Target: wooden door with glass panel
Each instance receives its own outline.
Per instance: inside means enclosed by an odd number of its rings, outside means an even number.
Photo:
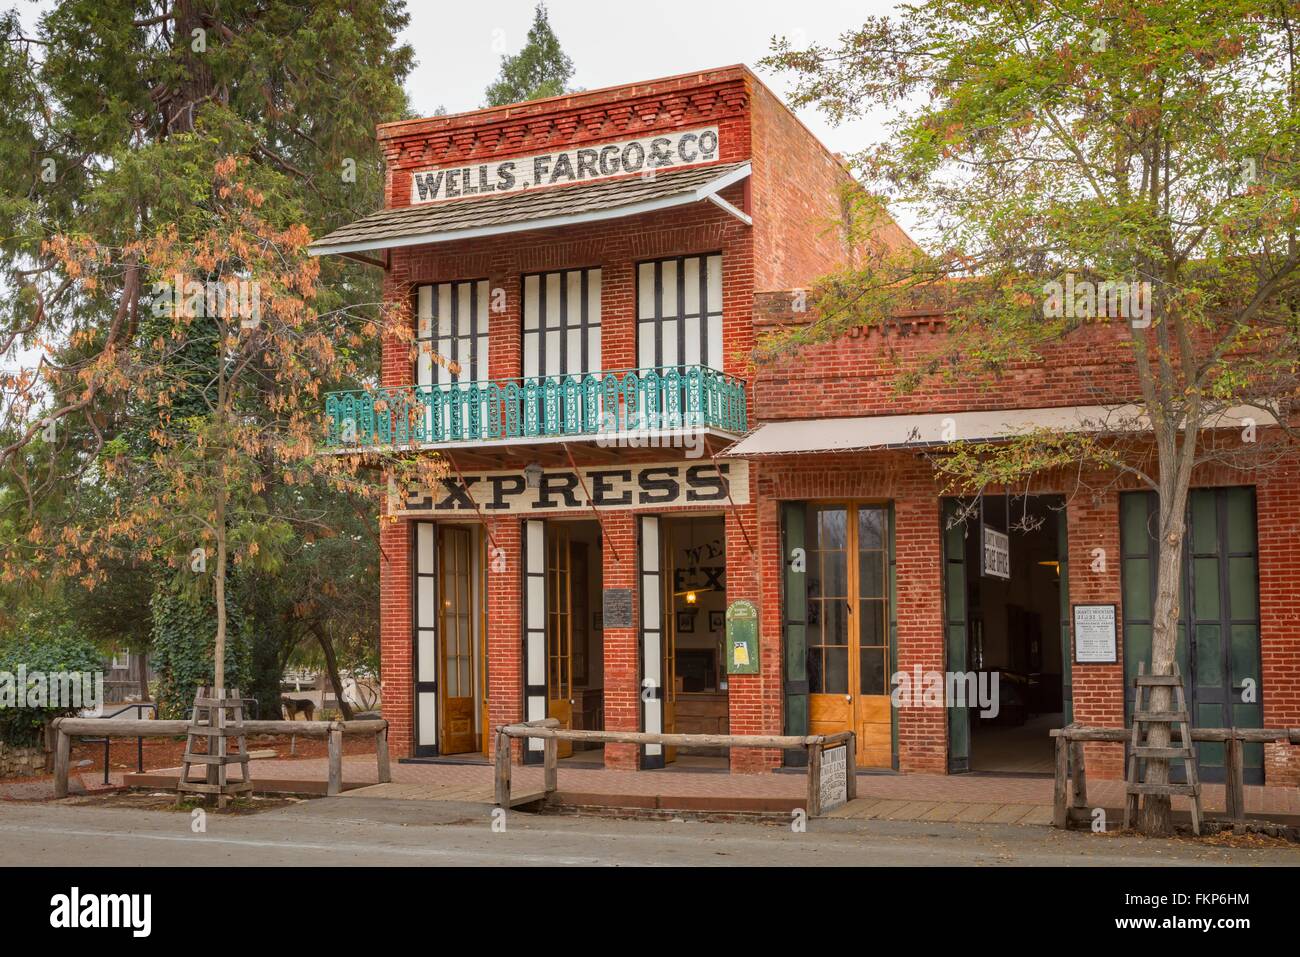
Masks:
[[[573,637],[572,604],[572,558],[571,537],[568,530],[557,523],[547,528],[547,561],[546,576],[547,598],[546,632],[548,717],[557,719],[564,728],[572,729],[573,701],[572,661]],[[557,741],[558,757],[569,757],[573,752],[572,742]]]
[[[480,741],[476,733],[475,658],[474,648],[473,539],[470,529],[444,526],[439,530],[438,564],[440,584],[439,621],[441,694],[442,710],[440,751],[446,755],[476,751]]]
[[[856,762],[862,767],[890,767],[892,757],[887,598],[886,513],[884,507],[849,504],[811,505],[807,533],[809,734],[827,734],[853,729],[857,736]]]

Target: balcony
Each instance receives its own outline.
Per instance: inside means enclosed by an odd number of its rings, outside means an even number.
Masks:
[[[328,429],[324,446],[336,450],[409,446],[424,447],[469,447],[518,442],[593,440],[631,433],[712,430],[735,437],[747,432],[745,381],[701,365],[662,368],[615,370],[579,375],[500,379],[481,382],[371,389],[327,394],[325,408]]]

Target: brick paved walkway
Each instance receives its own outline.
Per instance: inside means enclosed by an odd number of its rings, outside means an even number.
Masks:
[[[858,803],[836,813],[841,816],[947,820],[999,820],[1020,810],[1019,819],[1026,823],[1043,818],[1040,808],[1052,804],[1052,779],[965,775],[865,774],[858,776]],[[562,767],[559,772],[560,791],[609,796],[801,798],[806,794],[806,777],[798,773],[739,775],[711,772],[660,771],[648,772]],[[368,795],[434,800],[492,801],[493,768],[486,765],[452,764],[393,764],[393,785],[367,791]],[[325,781],[328,765],[324,758],[302,759],[268,759],[252,762],[256,779]],[[1246,806],[1249,813],[1300,815],[1300,789],[1246,786]],[[52,779],[0,783],[0,799],[37,800],[53,796]],[[372,785],[378,780],[374,755],[345,756],[344,779],[348,787]],[[1089,787],[1089,806],[1123,807],[1123,782],[1093,780]],[[542,790],[541,767],[514,767],[511,780],[516,794]],[[1208,812],[1223,811],[1224,797],[1222,785],[1205,784],[1204,805]],[[77,776],[88,791],[102,787],[99,772]],[[111,781],[119,786],[124,775],[114,771]],[[1174,807],[1186,807],[1180,797]]]

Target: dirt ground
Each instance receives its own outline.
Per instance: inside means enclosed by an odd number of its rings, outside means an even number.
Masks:
[[[318,758],[327,756],[327,744],[324,739],[299,737],[294,741],[287,735],[251,735],[248,740],[249,751],[274,750],[277,758]],[[183,736],[174,738],[144,738],[143,743],[143,770],[179,767],[187,740]],[[104,744],[76,739],[71,750],[70,765],[75,772],[87,775],[104,770]],[[112,772],[133,772],[137,770],[137,739],[110,739],[109,767]],[[369,736],[343,736],[344,754],[374,754],[374,743]],[[29,782],[51,779],[52,774],[5,780]]]

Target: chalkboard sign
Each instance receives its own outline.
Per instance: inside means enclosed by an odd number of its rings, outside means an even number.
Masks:
[[[740,599],[729,606],[726,613],[726,635],[724,644],[726,649],[728,674],[759,674],[759,652],[757,632],[757,610],[751,602]]]
[[[620,589],[616,588],[603,590],[603,620],[604,628],[628,628],[633,627],[633,605],[631,589]]]

